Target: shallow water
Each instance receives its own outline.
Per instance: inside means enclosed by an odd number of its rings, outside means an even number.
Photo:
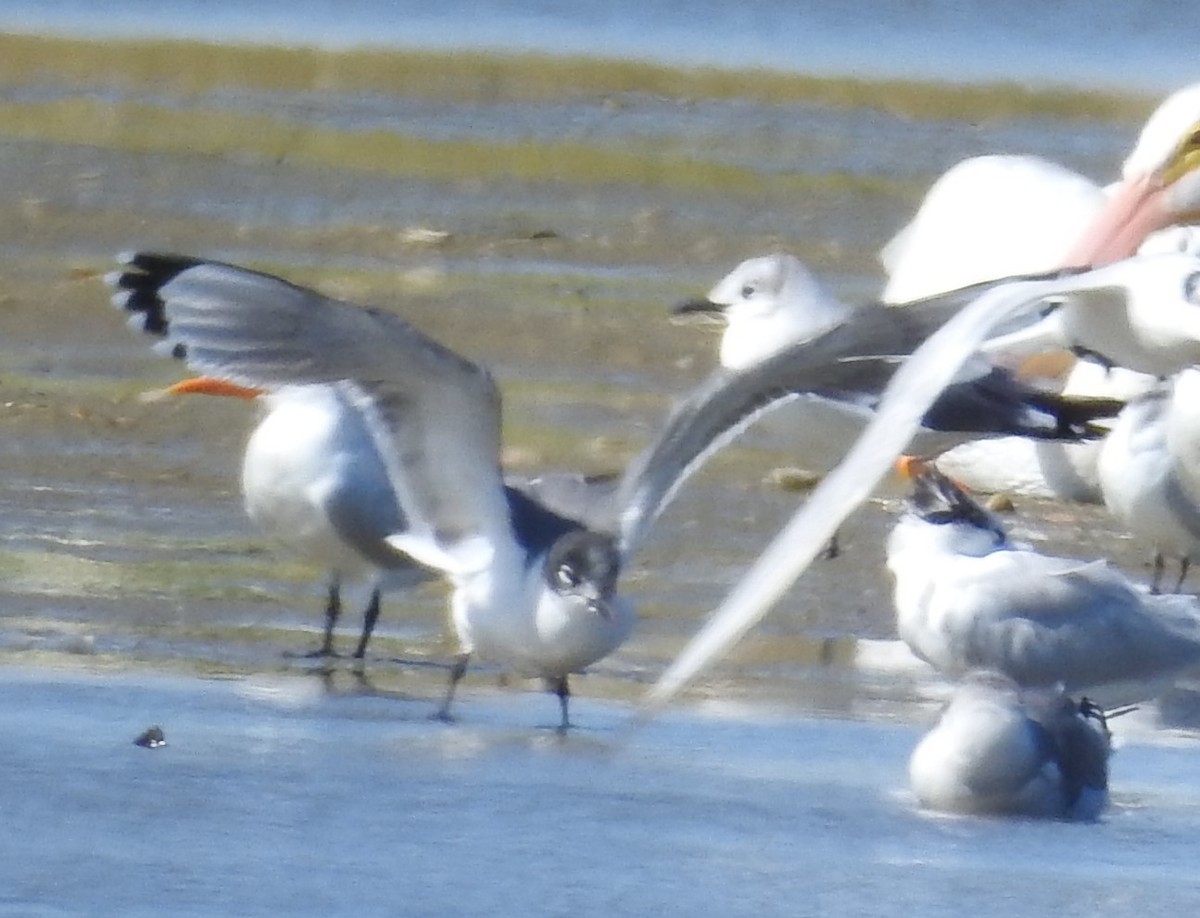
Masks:
[[[770,482],[790,456],[769,436],[717,458],[668,511],[625,581],[643,616],[633,640],[574,684],[577,730],[563,742],[543,727],[557,716],[555,700],[484,666],[463,684],[457,726],[426,722],[447,674],[443,592],[435,585],[388,599],[362,682],[339,663],[329,681],[287,653],[315,646],[323,589],[317,572],[263,545],[239,509],[237,455],[254,418],[246,404],[142,398],[183,373],[124,327],[99,280],[117,251],[143,245],[201,253],[272,270],[342,296],[395,309],[446,344],[495,368],[506,398],[506,464],[514,469],[616,470],[648,439],[670,399],[700,379],[714,360],[716,335],[666,321],[667,305],[702,292],[740,259],[778,246],[798,253],[843,296],[868,297],[881,282],[874,255],[941,169],[966,155],[999,149],[1044,154],[1100,178],[1112,175],[1152,102],[1126,97],[873,85],[846,95],[841,83],[486,58],[389,56],[385,72],[368,56],[150,45],[76,44],[0,37],[0,557],[4,601],[0,608],[0,811],[11,826],[0,903],[9,914],[443,913],[452,903],[468,914],[788,913],[831,908],[854,914],[960,913],[964,901],[988,913],[1085,914],[1175,909],[1194,895],[1188,854],[1200,822],[1189,766],[1195,738],[1142,713],[1112,767],[1116,807],[1097,827],[934,819],[916,813],[904,790],[904,760],[944,686],[896,654],[881,542],[895,515],[894,485],[845,527],[842,558],[816,566],[746,644],[669,713],[613,750],[637,699],[802,499]],[[1149,551],[1112,529],[1098,510],[1021,500],[1012,523],[1021,537],[1079,557],[1107,556],[1141,574]],[[146,752],[130,740],[157,721],[171,745]],[[1181,694],[1169,721],[1196,723]],[[346,647],[359,627],[350,611],[338,640]]]
[[[855,915],[960,914],[967,903],[982,914],[1134,915],[1171,913],[1190,904],[1200,890],[1191,868],[1200,797],[1189,778],[1196,745],[1127,745],[1118,755],[1123,787],[1108,818],[1095,826],[937,818],[915,812],[902,783],[904,760],[917,735],[912,727],[741,711],[727,716],[675,713],[626,742],[623,708],[584,701],[578,711],[587,726],[562,739],[552,731],[512,726],[524,706],[508,695],[475,699],[468,722],[451,726],[429,722],[423,705],[296,677],[203,681],[6,669],[1,675],[0,811],[10,827],[0,868],[0,914],[244,915],[521,914],[555,915],[666,914],[775,915],[833,911]],[[167,746],[141,749],[131,740],[152,723],[163,723]]]

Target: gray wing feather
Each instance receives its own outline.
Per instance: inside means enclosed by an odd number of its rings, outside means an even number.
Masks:
[[[611,529],[613,525],[613,504],[620,478],[614,474],[588,475],[571,472],[558,472],[538,475],[532,478],[509,476],[506,480],[508,486],[517,489],[557,515],[573,520],[591,529]]]
[[[753,366],[738,371],[718,370],[674,408],[657,440],[633,462],[623,479],[617,502],[621,543],[626,554],[637,549],[647,530],[686,479],[717,450],[735,438],[762,415],[807,394],[853,405],[872,407],[902,362],[925,340],[990,285],[979,285],[901,307],[867,306],[855,310],[843,323],[818,336],[798,342]],[[930,419],[958,422],[965,433],[1010,432],[1018,418],[1027,422],[1026,435],[1055,436],[1060,433],[1056,419],[1011,406],[1007,412],[997,410],[998,403],[1031,391],[1019,383],[1003,387],[990,363],[970,360],[957,380],[930,409]],[[973,408],[965,415],[957,409],[965,403]],[[987,381],[986,391],[976,391],[981,379]]]
[[[648,529],[687,478],[719,449],[733,440],[762,415],[810,393],[855,403],[863,392],[881,392],[902,359],[962,306],[958,296],[902,308],[867,307],[856,312],[850,321],[814,339],[803,341],[743,370],[717,370],[672,410],[658,438],[631,463],[623,478],[617,497],[620,542],[627,555],[638,548]]]
[[[995,615],[981,615],[966,649],[967,665],[993,665],[1025,685],[1063,683],[1069,692],[1118,681],[1151,679],[1200,660],[1200,604],[1193,596],[1153,596],[1139,589],[1102,561],[1084,565],[1074,561],[1017,552],[1018,565],[979,588],[993,595],[979,597],[995,609]]]
[[[395,315],[334,300],[271,276],[223,264],[204,262],[186,268],[160,288],[168,340],[184,346],[189,366],[242,383],[269,388],[288,384],[337,383],[351,404],[362,414],[414,533],[432,535],[440,548],[491,531],[497,521],[508,523],[500,470],[500,397],[489,372],[438,344]]]

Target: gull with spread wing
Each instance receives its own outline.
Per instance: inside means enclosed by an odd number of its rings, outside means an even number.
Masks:
[[[562,726],[568,726],[568,677],[611,652],[629,636],[636,618],[631,603],[617,593],[617,579],[630,551],[643,534],[636,526],[624,526],[611,501],[596,502],[595,514],[606,518],[593,525],[558,513],[505,482],[500,471],[500,395],[489,373],[428,338],[397,316],[334,300],[270,275],[196,258],[137,252],[108,278],[117,302],[143,330],[162,338],[161,347],[199,371],[295,404],[309,398],[337,400],[334,416],[352,424],[383,466],[345,479],[363,503],[378,503],[369,533],[359,533],[383,566],[419,565],[441,573],[452,582],[451,619],[461,647],[441,713],[447,717],[454,691],[472,653],[496,660],[523,674],[544,678],[560,699]],[[655,482],[673,475],[651,459],[638,468]],[[652,521],[658,508],[638,508],[631,518]],[[637,490],[650,501],[665,493],[661,486]]]

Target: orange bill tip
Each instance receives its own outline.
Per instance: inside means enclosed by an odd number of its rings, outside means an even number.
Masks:
[[[171,395],[196,394],[253,399],[263,394],[265,390],[257,388],[244,386],[221,379],[203,376],[183,380],[167,388],[165,393]]]
[[[906,455],[900,455],[895,462],[895,467],[898,473],[907,480],[913,480],[928,466],[928,462],[925,460],[916,456]]]

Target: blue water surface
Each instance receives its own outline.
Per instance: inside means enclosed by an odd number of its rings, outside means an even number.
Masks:
[[[957,82],[1000,81],[1159,93],[1195,80],[1200,73],[1195,51],[1200,7],[1175,0],[1138,0],[1110,5],[1074,0],[1051,4],[1022,0],[999,4],[985,0],[893,0],[868,4],[846,0],[743,0],[737,4],[720,0],[613,0],[607,4],[449,0],[434,4],[412,0],[260,0],[246,4],[227,0],[118,0],[100,5],[86,0],[12,0],[0,7],[0,30],[105,36],[182,37],[219,41],[342,47],[364,45],[428,49],[481,49],[626,58],[665,63],[739,68],[760,67],[817,75],[931,80]]]
[[[1195,746],[1127,746],[1113,764],[1119,800],[1102,822],[1090,825],[931,817],[917,811],[905,787],[905,762],[918,733],[906,725],[742,713],[732,719],[677,712],[631,735],[625,708],[580,699],[578,729],[566,739],[533,724],[541,697],[520,692],[464,697],[458,725],[429,722],[428,703],[326,688],[315,676],[225,681],[0,669],[0,819],[0,916],[461,915],[587,916],[960,915],[965,901],[977,917],[1184,914],[1200,892],[1193,867],[1200,802],[1192,780]],[[169,745],[149,751],[130,741],[152,723],[162,724]]]

